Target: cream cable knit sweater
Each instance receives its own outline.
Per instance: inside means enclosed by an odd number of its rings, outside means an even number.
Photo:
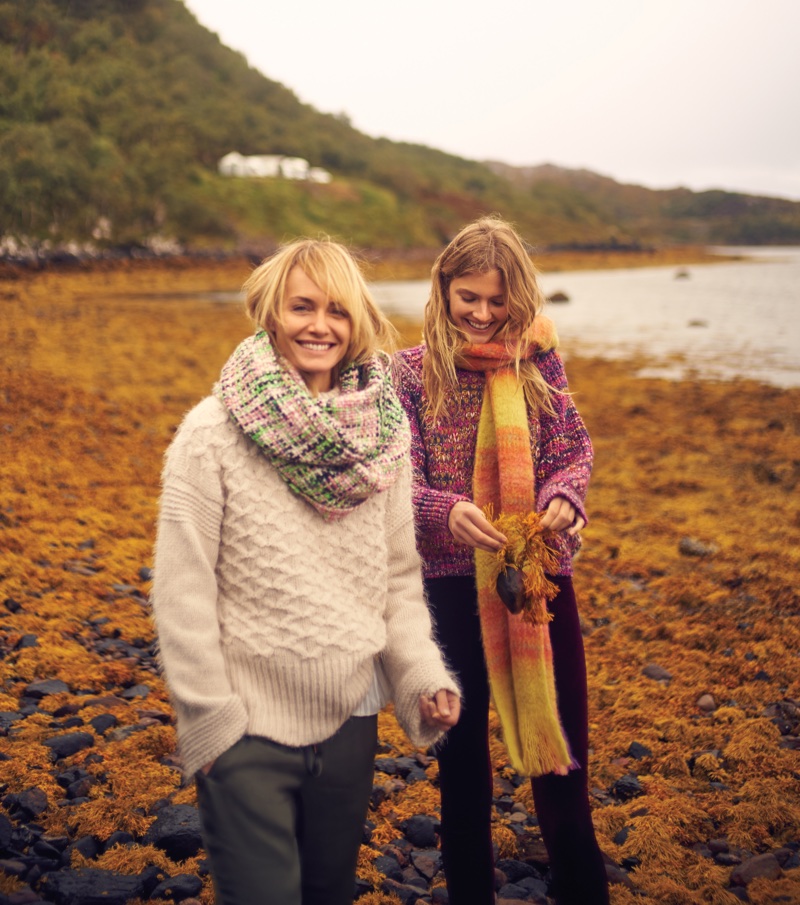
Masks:
[[[443,688],[458,691],[434,641],[423,593],[414,538],[410,465],[387,492],[376,494],[343,519],[328,522],[289,489],[257,448],[233,423],[219,401],[209,396],[187,415],[166,455],[152,595],[162,665],[176,712],[184,772],[189,776],[224,752],[245,734],[260,735],[293,747],[320,742],[334,734],[362,700],[372,680],[374,656],[379,653],[392,689],[398,720],[417,746],[434,743],[442,733],[421,723],[417,697]]]

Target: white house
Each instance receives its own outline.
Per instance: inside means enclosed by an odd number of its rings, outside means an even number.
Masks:
[[[333,178],[328,171],[318,167],[311,167],[308,161],[302,158],[277,155],[257,155],[245,156],[236,151],[232,151],[219,160],[218,171],[224,176],[267,178],[281,177],[287,179],[312,181],[319,183],[328,183]]]

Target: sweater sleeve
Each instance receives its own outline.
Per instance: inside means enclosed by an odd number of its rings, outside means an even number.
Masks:
[[[397,395],[407,415],[411,431],[411,457],[413,473],[412,501],[415,523],[420,534],[445,533],[449,536],[448,518],[453,507],[458,501],[472,501],[470,496],[433,488],[429,485],[426,449],[422,424],[423,411],[422,384],[419,376],[401,353],[395,356],[393,373]]]
[[[557,352],[553,350],[542,355],[539,364],[542,374],[552,387],[563,392],[551,396],[556,415],[545,412],[540,415],[541,433],[540,441],[541,445],[537,474],[537,510],[543,511],[555,497],[561,496],[569,500],[586,522],[585,500],[593,462],[593,448],[587,431],[570,395],[563,363]]]
[[[167,453],[163,476],[156,546],[152,598],[159,645],[159,657],[177,717],[180,749],[185,773],[188,777],[233,745],[247,730],[247,716],[242,700],[233,692],[224,667],[217,613],[217,587],[215,573],[223,509],[221,470],[203,430],[194,429],[185,422]]]
[[[389,491],[390,496],[387,506],[387,540],[389,560],[389,573],[385,616],[387,635],[386,646],[382,654],[382,662],[391,685],[397,718],[413,743],[422,747],[436,743],[443,734],[439,729],[425,725],[420,718],[418,699],[420,695],[430,695],[442,688],[460,694],[458,684],[446,668],[442,655],[434,639],[432,623],[424,596],[419,557],[416,551],[411,500],[411,470],[406,468]]]

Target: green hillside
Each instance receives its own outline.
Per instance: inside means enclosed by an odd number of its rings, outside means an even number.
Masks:
[[[72,241],[117,245],[172,239],[190,248],[259,248],[289,236],[325,231],[363,248],[400,250],[439,247],[466,219],[495,210],[515,220],[530,240],[545,248],[553,244],[800,241],[800,204],[723,193],[653,192],[606,181],[584,186],[574,172],[555,169],[543,178],[455,157],[429,148],[367,137],[340,117],[319,113],[284,87],[249,67],[243,56],[225,47],[176,0],[0,0],[0,236],[57,244]],[[328,185],[280,179],[233,179],[218,175],[217,160],[233,149],[245,154],[297,155],[334,173]]]

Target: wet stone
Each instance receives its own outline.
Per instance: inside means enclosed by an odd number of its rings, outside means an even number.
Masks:
[[[434,848],[436,845],[436,835],[435,830],[436,822],[431,818],[424,815],[415,815],[402,823],[401,827],[407,839],[417,848]]]
[[[41,892],[57,905],[120,905],[126,905],[127,901],[141,896],[143,890],[141,880],[134,876],[123,876],[107,870],[88,869],[82,871],[68,870],[48,874],[42,879]]]
[[[609,790],[610,794],[621,800],[626,801],[645,793],[644,789],[637,777],[632,774],[628,774],[613,783]]]
[[[652,751],[644,745],[635,741],[629,746],[627,755],[634,758],[637,760],[652,756]]]
[[[201,892],[203,883],[198,876],[191,874],[180,874],[158,884],[150,894],[150,900],[169,899],[178,902],[197,895]]]
[[[38,681],[28,684],[25,688],[24,693],[28,698],[40,699],[46,696],[67,692],[69,691],[69,687],[65,682],[55,679]]]
[[[153,845],[164,850],[173,861],[181,861],[196,855],[202,846],[199,812],[195,808],[188,805],[173,805],[160,810],[156,819],[144,836],[144,843]]]
[[[55,760],[58,760],[72,756],[78,752],[94,745],[94,735],[84,732],[76,732],[54,737],[44,740],[43,744],[51,749],[52,755]]]

